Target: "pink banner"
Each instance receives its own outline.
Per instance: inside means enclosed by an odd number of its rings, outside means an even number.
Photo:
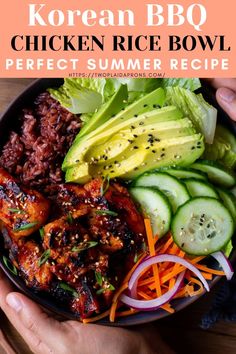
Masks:
[[[236,68],[235,59],[236,55],[235,22],[236,4],[235,0],[229,0],[224,3],[213,0],[194,2],[188,0],[171,3],[164,1],[140,0],[120,1],[94,0],[81,1],[75,0],[66,1],[62,0],[41,1],[33,0],[12,0],[1,3],[0,19],[1,23],[1,47],[0,70],[1,77],[113,77],[126,75],[132,77],[236,77]]]

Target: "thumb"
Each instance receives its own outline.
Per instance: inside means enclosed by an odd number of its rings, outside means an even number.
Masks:
[[[230,89],[226,88],[219,88],[216,93],[216,97],[219,104],[222,108],[229,116],[232,120],[236,121],[236,92]]]
[[[50,348],[52,353],[65,353],[66,344],[63,340],[66,330],[63,325],[63,323],[61,323],[48,316],[46,313],[41,310],[41,308],[32,301],[23,295],[18,293],[11,293],[7,295],[6,300],[7,304],[14,310],[21,323],[26,330],[32,334],[32,341],[35,336],[39,339],[39,343],[44,344],[49,348]],[[34,348],[35,341],[27,344]],[[61,338],[58,342],[55,338]],[[29,341],[30,336],[27,336]],[[25,333],[19,333],[23,335]]]

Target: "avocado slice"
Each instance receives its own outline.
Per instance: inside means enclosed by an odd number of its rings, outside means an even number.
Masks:
[[[78,163],[82,163],[84,159],[84,156],[92,145],[98,145],[106,143],[110,138],[118,132],[123,129],[132,129],[140,126],[141,127],[146,124],[154,124],[158,122],[165,122],[171,120],[178,120],[182,118],[182,114],[176,107],[172,106],[168,106],[160,109],[156,109],[149,112],[143,114],[138,117],[133,117],[127,120],[121,120],[120,123],[111,128],[107,130],[103,130],[100,134],[96,134],[89,139],[90,135],[82,138],[78,141],[75,141],[68,152],[64,160],[62,167],[63,171],[65,171]],[[99,128],[95,130],[95,132],[99,130]],[[107,125],[105,123],[103,126]]]
[[[90,174],[91,172],[94,177],[97,176],[107,176],[108,174],[109,165],[105,165],[99,170],[95,168],[94,167],[94,172],[92,167],[90,165],[89,172],[89,174],[87,170],[83,176],[83,174],[85,170],[82,163],[73,167],[69,168],[66,172],[66,182],[72,182],[82,184],[86,183],[91,180],[92,176]],[[144,161],[147,154],[147,151],[143,150],[141,153],[137,152],[128,157],[127,160],[123,161],[123,169],[126,169],[126,165],[130,167],[128,168],[134,169]],[[119,167],[119,165],[117,162],[116,166]]]
[[[80,131],[76,138],[78,140],[83,136],[92,132],[101,125],[105,123],[105,122],[116,114],[121,110],[127,105],[128,96],[128,92],[127,85],[120,85],[119,89],[116,92],[108,101],[100,107],[100,108],[83,127]]]
[[[154,144],[150,149],[146,149],[145,146],[138,146],[138,149],[127,148],[122,154],[112,159],[106,163],[100,165],[96,164],[87,164],[89,167],[89,171],[84,177],[82,174],[82,164],[70,168],[66,173],[66,181],[71,182],[84,183],[84,180],[89,181],[93,175],[93,177],[101,175],[104,176],[108,175],[112,178],[119,177],[126,179],[132,179],[136,177],[140,174],[151,169],[152,169],[170,166],[186,166],[192,163],[201,156],[204,150],[204,142],[201,134],[195,134],[176,137],[173,133],[174,139],[173,137],[152,143]]]
[[[155,109],[160,108],[162,107],[165,101],[165,93],[163,89],[161,88],[157,88],[157,89],[146,95],[142,97],[138,100],[134,102],[123,110],[122,110],[113,118],[108,121],[103,125],[100,126],[97,131],[92,133],[92,135],[96,135],[101,133],[101,132],[114,127],[125,120],[127,120],[136,116],[136,117],[146,112],[149,112]]]
[[[63,162],[62,167],[63,172],[68,168],[72,166],[77,162],[73,161],[78,159],[74,159],[74,146],[77,146],[77,142],[81,143],[85,140],[97,135],[103,132],[108,130],[118,124],[123,122],[128,119],[139,115],[143,113],[148,112],[159,107],[162,107],[165,101],[165,91],[161,88],[157,88],[157,89],[142,97],[124,109],[119,112],[115,117],[110,119],[106,123],[102,124],[96,129],[92,131],[87,135],[80,136],[80,132],[76,137],[72,146],[68,152]]]
[[[113,135],[106,143],[98,145],[97,144],[91,145],[88,151],[84,157],[84,160],[90,163],[96,162],[97,165],[105,163],[108,164],[109,160],[114,158],[119,159],[119,155],[123,153],[127,148],[131,149],[137,147],[143,147],[146,149],[151,149],[155,142],[156,142],[173,137],[178,137],[182,136],[191,135],[195,133],[192,122],[187,118],[176,121],[169,121],[157,123],[150,125],[144,125],[137,128],[133,129],[120,130],[117,134]]]
[[[71,182],[80,184],[84,184],[90,181],[92,177],[90,174],[89,169],[89,167],[88,163],[83,163],[85,164],[80,164],[75,167],[73,167],[69,168],[66,172],[65,178],[66,182]]]
[[[100,170],[104,176],[109,174],[110,178],[120,177],[124,179],[133,179],[142,173],[152,169],[173,165],[184,166],[188,165],[192,163],[201,156],[204,150],[204,142],[201,134],[194,134],[194,135],[176,138],[167,139],[155,145],[152,150],[145,150],[141,149],[133,154],[130,148],[125,155],[123,155],[121,160],[116,163],[114,161],[108,165],[110,167],[102,168],[95,165],[91,167],[91,174],[96,176]]]

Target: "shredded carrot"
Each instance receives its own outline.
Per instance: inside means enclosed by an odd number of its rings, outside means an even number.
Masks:
[[[110,310],[108,310],[96,316],[91,318],[83,319],[83,322],[84,324],[91,323],[98,321],[101,319],[105,318],[105,317],[109,316]]]
[[[146,300],[150,300],[154,298],[152,297],[146,293],[140,290],[139,289],[138,294],[139,296]]]
[[[186,270],[185,278],[188,282],[186,285],[182,286],[174,297],[175,298],[180,298],[196,296],[203,292],[203,286],[202,282],[193,276],[191,271],[180,264],[172,262],[164,262],[148,267],[141,273],[137,282],[137,294],[139,299],[150,300],[160,297],[174,287],[177,277],[182,271]],[[199,264],[206,256],[191,257],[186,255],[174,242],[170,232],[166,235],[164,239],[159,239],[158,235],[153,235],[150,219],[145,219],[144,222],[146,231],[147,241],[150,256],[154,256],[158,254],[163,254],[167,253],[172,255],[176,255],[185,259],[199,269],[206,280],[211,280],[214,275],[224,275],[223,271],[212,269],[202,264]],[[127,274],[123,282],[117,291],[115,292],[110,309],[104,313],[90,319],[83,320],[84,323],[94,322],[109,315],[110,322],[114,322],[116,318],[128,316],[136,313],[140,311],[131,308],[123,311],[117,311],[121,306],[119,299],[122,293],[127,289],[130,278],[135,270],[147,255],[145,251],[138,261]],[[169,302],[161,306],[162,309],[171,313],[175,311],[171,306]]]
[[[205,256],[201,256],[194,258],[190,259],[186,259],[191,263],[194,264],[198,263],[205,258],[207,257]]]
[[[198,269],[203,271],[206,272],[216,275],[225,275],[225,273],[223,271],[212,269],[200,264],[196,264],[196,268],[198,268]]]
[[[211,273],[201,272],[201,273],[206,280],[212,280],[213,276]]]
[[[185,286],[179,291],[177,293],[174,297],[175,299],[178,298],[183,298],[189,296],[187,292],[187,287],[188,285]],[[191,288],[192,286],[191,290],[194,291],[194,288],[192,284]]]
[[[138,291],[138,295],[144,299],[146,300],[150,300],[154,298],[152,297],[146,293],[142,291]],[[169,306],[171,305],[167,304],[165,304],[162,306],[160,307],[168,312],[173,313],[174,311],[174,309]]]
[[[154,241],[151,224],[150,219],[144,219],[144,220],[146,231],[148,241],[149,251],[151,256],[155,256],[156,252],[155,251],[155,246]],[[152,266],[154,276],[155,278],[155,283],[157,296],[161,296],[162,292],[161,289],[159,276],[157,263]]]
[[[149,284],[154,282],[155,280],[154,276],[149,278],[148,278],[144,280],[142,280],[138,283],[138,287],[139,285],[140,287],[145,285],[149,285]]]
[[[164,253],[162,254],[166,253],[167,249],[170,247],[173,242],[173,240],[171,236],[163,246],[162,248],[158,250],[159,252],[157,253]]]
[[[198,289],[193,291],[187,290],[188,291],[188,295],[191,297],[199,295],[203,292],[203,284],[197,279],[193,277],[191,277],[189,278],[190,282],[191,282],[198,285],[199,288]],[[189,287],[191,286],[190,284]]]
[[[111,306],[109,314],[109,318],[110,322],[114,322],[115,320],[117,307],[118,305],[118,301],[114,302],[113,302]]]
[[[169,284],[169,290],[170,290],[174,287],[175,283],[175,279],[174,277],[170,279]],[[175,265],[174,263],[173,272],[175,272],[179,269],[180,265],[181,264],[176,263]],[[179,257],[184,258],[185,254],[185,251],[184,253],[181,249],[178,255]]]
[[[112,300],[112,302],[116,302],[120,296],[128,287],[128,282],[126,282],[121,285],[121,286],[117,291],[114,296]]]
[[[161,306],[161,310],[162,309],[170,313],[174,313],[175,311],[169,304],[165,304]]]
[[[158,234],[157,236],[156,234],[154,237],[154,245],[158,242],[159,238]]]
[[[128,287],[128,282],[123,283],[121,286],[115,294],[113,298],[111,307],[109,311],[109,314],[110,322],[114,322],[115,318],[116,311],[118,304],[118,300],[120,296]]]

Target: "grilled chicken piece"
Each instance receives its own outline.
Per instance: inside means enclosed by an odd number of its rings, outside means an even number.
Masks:
[[[0,189],[0,203],[2,203],[2,210],[17,209],[21,211],[11,212],[13,216],[11,222],[0,217],[5,225],[5,243],[10,249],[10,257],[29,286],[41,290],[45,290],[49,292],[61,302],[61,294],[73,312],[82,318],[86,318],[107,308],[111,303],[115,290],[119,285],[124,273],[132,267],[135,252],[139,249],[144,235],[144,228],[143,221],[129,195],[128,191],[116,183],[106,186],[102,179],[96,179],[82,187],[71,184],[55,185],[50,198],[52,202],[50,213],[56,219],[43,226],[43,239],[42,246],[33,241],[24,238],[22,232],[28,230],[14,231],[15,225],[14,216],[21,220],[26,216],[31,224],[36,218],[38,222],[38,215],[32,201],[28,207],[26,200],[18,202],[18,194],[22,193],[26,199],[30,192],[19,188],[15,182],[11,179],[11,186],[15,194],[10,195],[10,187],[4,187],[5,195]],[[35,192],[34,199],[38,197]],[[9,208],[7,203],[11,203]]]
[[[62,218],[55,220],[48,224],[42,229],[44,230],[43,245],[44,249],[51,249],[51,258],[56,259],[63,254],[65,254],[68,252],[75,253],[72,251],[74,247],[82,250],[89,246],[90,237],[85,229],[75,220],[71,219],[67,217],[62,217]]]
[[[86,229],[76,220],[69,221],[67,218],[63,217],[48,224],[44,228],[44,233],[43,246],[45,250],[50,250],[50,258],[53,259],[52,266],[51,268],[53,273],[61,280],[68,282],[70,284],[74,284],[80,282],[82,277],[91,270],[106,272],[108,268],[108,256],[100,253],[99,246],[99,241],[89,235]]]
[[[99,303],[96,297],[91,289],[84,280],[81,284],[76,287],[76,291],[78,292],[79,296],[75,298],[72,302],[71,307],[73,312],[78,313],[82,319],[90,317],[94,312],[99,313],[100,308]]]
[[[87,204],[88,198],[88,194],[85,189],[81,186],[76,185],[72,184],[61,184],[56,186],[55,186],[52,192],[52,196],[51,198],[53,202],[53,208],[54,206],[53,214],[59,217],[65,215],[70,215],[74,218],[77,218],[81,216],[86,214],[90,209],[89,205]]]
[[[119,217],[121,221],[126,223],[132,231],[141,236],[145,234],[144,222],[142,217],[137,210],[137,209],[126,188],[117,183],[113,183],[106,189],[106,182],[104,182],[99,178],[93,180],[85,185],[84,187],[88,193],[90,193],[93,198],[98,201],[101,199],[101,190],[104,190],[104,198],[108,204],[108,208],[119,213]]]
[[[44,198],[39,192],[22,187],[19,187],[15,180],[2,168],[0,168],[0,219],[11,231],[13,235],[17,238],[28,236],[40,228],[47,220],[49,213],[49,201]]]
[[[112,208],[114,208],[118,212],[120,217],[122,221],[125,221],[131,230],[140,236],[144,236],[145,232],[144,222],[142,216],[138,213],[137,209],[126,188],[116,183],[115,183],[110,186],[105,195],[105,197]]]
[[[31,287],[42,290],[48,290],[52,279],[53,274],[50,269],[50,265],[44,252],[36,242],[32,241],[27,241],[20,247],[15,245],[11,248],[10,253],[10,257],[13,262],[28,285]]]

